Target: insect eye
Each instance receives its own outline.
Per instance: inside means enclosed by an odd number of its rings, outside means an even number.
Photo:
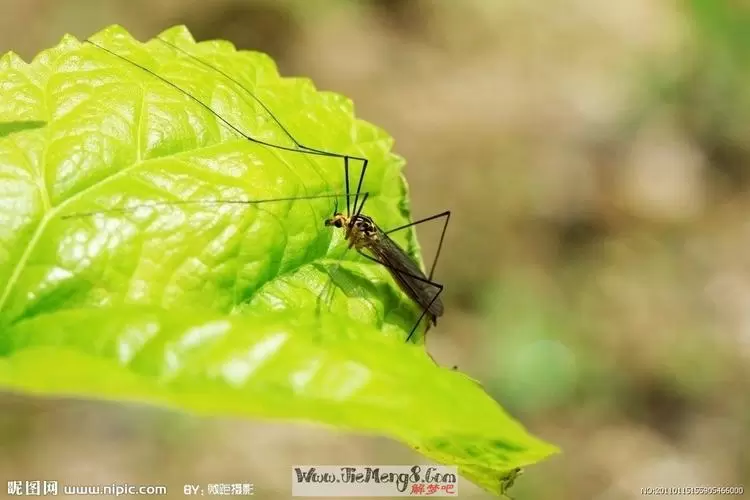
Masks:
[[[338,228],[340,228],[342,227],[342,223],[340,219],[336,219],[334,223],[334,226]]]

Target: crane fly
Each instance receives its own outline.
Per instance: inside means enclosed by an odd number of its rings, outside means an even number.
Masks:
[[[332,152],[307,146],[296,140],[262,101],[245,86],[225,72],[171,42],[160,37],[155,38],[161,42],[203,66],[211,69],[236,85],[268,114],[285,136],[291,141],[291,145],[276,144],[250,136],[206,104],[175,83],[162,76],[155,71],[93,41],[87,39],[87,43],[138,68],[184,95],[215,116],[227,128],[246,140],[263,147],[299,154],[308,160],[310,156],[335,158],[343,160],[345,193],[273,198],[252,200],[227,199],[189,200],[150,203],[119,208],[70,213],[62,216],[64,219],[93,216],[97,214],[132,212],[144,207],[155,207],[210,204],[231,204],[253,206],[269,203],[299,200],[334,199],[333,215],[324,220],[324,226],[345,229],[345,238],[348,250],[354,248],[360,255],[386,268],[398,286],[422,311],[408,335],[407,342],[411,339],[426,315],[428,319],[427,331],[443,313],[443,304],[439,297],[444,287],[432,279],[450,216],[448,211],[385,231],[378,226],[372,218],[362,213],[364,207],[370,193],[362,191],[365,176],[369,160],[363,157]],[[440,239],[433,263],[427,276],[418,265],[389,235],[423,223],[443,218],[444,222]],[[355,192],[350,189],[350,170],[352,162],[361,162],[361,169]],[[338,198],[345,198],[346,213],[338,212]],[[332,274],[326,287],[334,281]]]
[[[441,248],[450,215],[449,211],[385,232],[379,228],[372,218],[360,213],[370,193],[365,193],[360,207],[356,213],[350,217],[335,210],[333,216],[325,220],[325,225],[343,229],[349,249],[353,248],[364,257],[386,267],[395,281],[408,297],[422,308],[422,313],[409,333],[406,342],[410,340],[425,315],[432,325],[437,325],[437,318],[444,313],[444,306],[439,297],[444,286],[431,280]],[[399,230],[443,217],[446,219],[436,254],[435,262],[428,278],[414,261],[388,234]],[[366,248],[372,255],[363,252]]]

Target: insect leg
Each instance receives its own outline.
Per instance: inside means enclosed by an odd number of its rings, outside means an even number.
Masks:
[[[424,309],[407,337],[406,342],[408,342],[415,332],[428,310],[437,299],[444,289],[443,285],[423,277],[417,276],[404,270],[389,265],[365,253],[361,250],[357,249],[358,253],[368,259],[393,271],[398,273],[428,284],[437,288],[437,291],[428,304]]]
[[[361,204],[357,210],[356,203],[356,196],[355,199],[355,215],[358,216],[360,215],[362,210],[369,195],[369,193],[365,193]]]
[[[207,62],[175,44],[161,37],[156,37],[156,39],[200,64],[217,72],[240,88],[265,110],[271,118],[279,127],[288,138],[294,143],[295,147],[308,152],[324,156],[335,157],[344,159],[344,163],[346,190],[347,196],[350,192],[349,165],[349,159],[363,161],[363,163],[357,188],[354,206],[356,208],[368,162],[366,158],[341,154],[307,146],[298,141],[291,133],[271,111],[269,107],[250,90],[235,78],[218,67]],[[351,216],[352,213],[349,204],[349,200],[347,197],[347,217]]]
[[[367,159],[363,159],[362,169],[360,173],[359,181],[357,187],[354,203],[355,212],[357,208],[357,204],[362,187],[363,182],[366,172],[369,161]],[[358,214],[362,209],[363,208],[368,195],[368,193],[364,193],[364,198],[360,206]],[[349,192],[347,188],[347,193]]]
[[[350,190],[349,167],[349,157],[344,157],[345,177],[345,186],[347,197],[346,196],[347,204],[347,217],[351,216],[350,202],[349,197]],[[356,205],[356,199],[355,201],[355,207]]]
[[[444,218],[445,219],[437,250],[429,273],[427,278],[432,279],[436,265],[438,261],[441,252],[442,246],[450,219],[451,211],[446,211],[441,213],[391,229],[385,232],[386,235],[404,229],[437,219]]]
[[[408,276],[422,282],[438,287],[443,287],[440,284],[423,277],[418,276],[400,268],[395,267],[381,261],[363,252],[359,248],[357,250],[360,254],[366,258],[387,268],[398,272],[403,275]]]
[[[413,335],[427,312],[432,305],[438,298],[444,289],[443,285],[435,283],[429,283],[438,288],[438,290],[429,304],[423,309],[422,313],[415,324],[412,328],[409,334],[406,339],[407,343]],[[428,326],[429,329],[429,323]],[[426,336],[426,330],[425,333]]]
[[[135,211],[142,208],[172,207],[177,206],[202,205],[220,205],[224,204],[233,205],[246,205],[251,206],[274,202],[294,201],[301,200],[334,199],[336,200],[345,195],[337,194],[322,194],[318,195],[286,197],[252,200],[237,200],[229,199],[181,200],[166,202],[158,202],[141,204],[132,206],[81,212],[75,212],[61,215],[59,219],[66,219],[86,217],[100,214],[115,213],[123,214]],[[348,199],[354,195],[349,195]]]
[[[283,133],[291,141],[293,145],[274,144],[270,142],[258,139],[247,134],[238,126],[225,119],[210,106],[188,92],[180,86],[143,65],[129,59],[91,40],[86,40],[85,42],[111,55],[140,69],[171,87],[187,97],[215,116],[227,127],[240,136],[251,142],[278,150],[322,157],[337,158],[344,158],[347,193],[349,193],[348,159],[360,160],[363,165],[358,185],[356,204],[367,167],[368,162],[366,158],[342,154],[309,147],[300,143],[262,101],[252,92],[237,80],[219,68],[205,61],[170,42],[159,37],[156,39],[169,46],[193,60],[225,77],[236,85],[261,106]],[[313,166],[317,173],[323,177],[317,167]],[[311,161],[308,156],[303,156],[307,162]],[[350,211],[347,215],[351,215]]]

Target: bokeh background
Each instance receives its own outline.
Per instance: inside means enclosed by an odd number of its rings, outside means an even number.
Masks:
[[[451,208],[453,216],[437,275],[445,284],[446,315],[427,340],[429,349],[441,364],[454,365],[481,381],[490,393],[532,432],[563,447],[564,453],[527,470],[511,492],[516,499],[635,499],[646,486],[744,485],[750,496],[750,2],[738,0],[630,1],[572,0],[533,2],[525,0],[267,0],[0,0],[0,53],[12,49],[28,59],[69,32],[82,38],[116,22],[144,41],[173,24],[186,24],[198,39],[223,38],[273,55],[283,75],[312,77],[319,88],[341,92],[355,100],[359,116],[383,127],[396,138],[396,152],[406,157],[415,218]],[[54,479],[85,484],[122,482],[169,484],[172,497],[182,497],[183,483],[254,482],[258,498],[288,498],[290,465],[305,463],[406,463],[422,461],[404,446],[383,438],[344,435],[315,427],[200,418],[155,408],[68,400],[53,401],[0,395],[0,472],[3,479]],[[435,229],[419,232],[427,261],[434,250]],[[486,494],[464,482],[462,498],[489,498]]]

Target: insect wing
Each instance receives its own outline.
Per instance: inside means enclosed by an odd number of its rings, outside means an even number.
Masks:
[[[378,260],[385,266],[402,289],[408,296],[423,308],[427,308],[427,312],[434,317],[440,317],[443,313],[443,305],[440,299],[436,298],[439,288],[428,282],[427,278],[408,254],[386,234],[379,230],[377,242],[368,247]]]

